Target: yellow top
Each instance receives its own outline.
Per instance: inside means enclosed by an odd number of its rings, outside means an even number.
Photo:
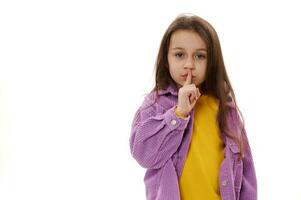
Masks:
[[[212,200],[220,200],[219,181],[219,171],[220,165],[224,157],[224,145],[222,139],[220,138],[216,120],[218,104],[214,97],[206,95],[202,95],[198,100],[195,106],[194,120],[192,136],[192,139],[184,165],[183,170],[179,182],[181,196],[181,200],[197,200],[201,199]]]

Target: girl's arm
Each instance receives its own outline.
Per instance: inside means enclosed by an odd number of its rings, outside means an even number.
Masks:
[[[156,103],[150,107],[144,108],[147,103],[148,99],[146,98],[140,108],[136,112],[132,124],[130,140],[130,147],[132,155],[142,167],[146,168],[150,168],[154,169],[161,168],[167,161],[176,151],[181,143],[185,128],[186,128],[189,121],[190,116],[185,119],[178,117],[175,113],[175,106],[172,107],[165,112],[158,112],[162,107]]]
[[[244,140],[245,148],[243,162],[242,187],[241,185],[240,195],[240,199],[247,200],[257,200],[257,181],[253,158],[252,154],[247,135],[245,128],[242,123],[242,121],[238,115],[237,111],[235,112],[234,113],[234,117],[238,124],[241,131],[241,135],[243,140]]]
[[[242,135],[246,142],[245,141],[246,147],[245,156],[243,159],[243,171],[242,184],[240,194],[240,199],[247,200],[257,200],[257,181],[256,174],[254,166],[252,154],[251,150],[247,136],[245,128],[243,127]]]

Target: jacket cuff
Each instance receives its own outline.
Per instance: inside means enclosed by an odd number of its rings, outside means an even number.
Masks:
[[[190,115],[185,119],[178,117],[175,112],[176,105],[166,111],[165,116],[165,121],[171,131],[176,130],[174,129],[183,130],[187,127],[187,125],[191,116]]]
[[[178,112],[177,109],[177,105],[174,110],[177,117],[184,119],[187,119],[188,117],[189,116],[185,116]]]

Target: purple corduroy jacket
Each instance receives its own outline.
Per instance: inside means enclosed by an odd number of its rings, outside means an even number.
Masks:
[[[187,119],[183,119],[176,116],[174,110],[177,103],[178,95],[178,91],[169,85],[166,89],[159,91],[159,98],[155,103],[155,92],[149,93],[144,99],[143,103],[135,113],[131,128],[131,133],[129,141],[131,154],[142,167],[147,169],[144,177],[144,181],[146,189],[146,200],[180,200],[179,179],[181,175],[191,140],[194,117],[194,107],[191,111]],[[229,114],[227,120],[230,130],[235,131],[243,135],[247,142],[245,156],[242,160],[238,159],[240,150],[238,146],[232,139],[221,133],[222,139],[225,145],[224,154],[224,158],[221,164],[219,174],[219,186],[222,200],[257,200],[257,180],[251,151],[245,130],[232,102],[227,104],[229,107]]]

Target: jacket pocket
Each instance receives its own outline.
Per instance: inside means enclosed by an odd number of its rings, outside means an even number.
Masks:
[[[241,151],[240,150],[237,144],[234,143],[230,143],[229,146],[230,149],[233,154],[237,154]]]
[[[230,157],[230,159],[232,164],[233,180],[234,178],[233,182],[235,195],[235,200],[239,200],[240,198],[240,193],[242,182],[242,174],[243,170],[242,165],[243,163],[241,159],[239,159],[239,156],[240,150],[237,144],[233,142],[230,142],[228,146],[229,146],[230,152],[232,154]]]

